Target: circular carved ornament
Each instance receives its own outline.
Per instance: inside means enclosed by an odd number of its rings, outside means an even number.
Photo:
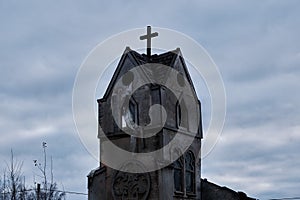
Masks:
[[[114,176],[112,182],[112,191],[114,200],[146,200],[149,194],[150,190],[150,177],[149,173],[130,173],[122,171],[117,171]],[[136,168],[136,167],[140,168],[142,166],[138,163],[128,163],[123,167],[127,168],[128,167],[132,168],[132,167]]]

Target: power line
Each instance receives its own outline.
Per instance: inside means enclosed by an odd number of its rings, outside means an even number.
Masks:
[[[54,191],[62,192],[70,194],[81,195],[87,195],[89,194],[81,192],[69,191],[64,191],[56,190]]]
[[[67,194],[83,195],[89,195],[86,193],[80,192],[70,191],[56,190],[52,190],[50,191],[63,192]],[[15,191],[18,193],[30,191],[34,191],[37,189],[24,189],[26,190]],[[1,194],[8,194],[13,193],[8,191],[6,192],[1,192]],[[41,188],[41,190],[44,190],[45,192],[46,189]],[[48,191],[50,190],[48,189],[47,189]]]
[[[300,197],[286,197],[284,198],[278,198],[268,199],[271,200],[296,200],[300,199]]]
[[[87,193],[79,192],[71,191],[55,190],[51,190],[54,191],[59,192],[63,192],[67,194],[82,195],[88,195]],[[300,200],[300,196],[298,197],[290,197],[278,198],[274,198],[268,200]],[[35,189],[24,189],[26,190],[16,191],[18,193],[20,192],[35,191]],[[9,194],[12,192],[0,192],[3,194]],[[43,189],[43,188],[40,190],[45,190],[47,189]]]

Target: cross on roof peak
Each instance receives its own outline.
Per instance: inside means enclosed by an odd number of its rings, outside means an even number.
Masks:
[[[157,37],[158,36],[158,32],[151,33],[151,26],[147,26],[147,34],[142,36],[140,36],[140,40],[145,40],[146,38],[147,42],[147,56],[150,57],[151,55],[151,38]]]

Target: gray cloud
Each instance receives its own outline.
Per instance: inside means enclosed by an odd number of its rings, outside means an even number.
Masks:
[[[97,166],[97,162],[85,151],[76,134],[72,116],[72,87],[79,66],[93,47],[111,35],[128,29],[150,25],[175,29],[191,36],[206,48],[218,66],[223,77],[227,94],[227,118],[223,133],[213,152],[203,162],[203,176],[218,183],[263,199],[285,196],[299,196],[298,189],[300,184],[299,169],[300,164],[297,159],[299,139],[299,78],[300,53],[298,36],[300,35],[299,1],[260,1],[242,2],[232,1],[167,1],[163,2],[119,1],[114,3],[94,1],[87,3],[77,3],[66,1],[60,3],[31,1],[21,2],[1,2],[0,11],[1,34],[0,41],[0,99],[1,160],[7,160],[12,147],[17,157],[24,161],[24,171],[30,179],[34,170],[32,159],[41,156],[41,142],[46,140],[49,144],[48,152],[53,155],[56,180],[64,185],[66,190],[86,191],[86,176],[89,170]],[[209,98],[206,92],[203,98],[200,88],[198,93],[203,101],[205,122],[209,117]],[[69,199],[82,199],[82,196],[70,196]],[[196,87],[202,88],[201,83],[197,83]]]

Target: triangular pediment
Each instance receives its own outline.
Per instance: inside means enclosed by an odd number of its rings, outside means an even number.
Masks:
[[[133,68],[142,64],[144,64],[142,60],[135,58],[137,57],[133,54],[137,54],[138,53],[133,51],[128,47],[127,46],[121,58],[113,75],[106,91],[104,94],[103,99],[105,99],[110,95],[112,91],[114,86],[119,79],[121,77],[127,72]]]
[[[155,54],[149,58],[144,54],[139,54],[138,52],[134,51],[127,47],[124,52],[119,62],[111,80],[105,93],[102,99],[107,99],[110,95],[117,81],[125,74],[132,69],[138,66],[149,63],[149,64],[153,63],[157,63],[162,65],[156,65],[152,68],[143,68],[143,70],[140,70],[139,77],[141,79],[146,81],[144,82],[149,82],[156,79],[166,81],[168,78],[171,70],[167,70],[169,69],[163,66],[167,66],[174,69],[177,71],[187,79],[193,90],[196,97],[195,89],[190,76],[185,62],[181,52],[179,48],[159,55]]]

